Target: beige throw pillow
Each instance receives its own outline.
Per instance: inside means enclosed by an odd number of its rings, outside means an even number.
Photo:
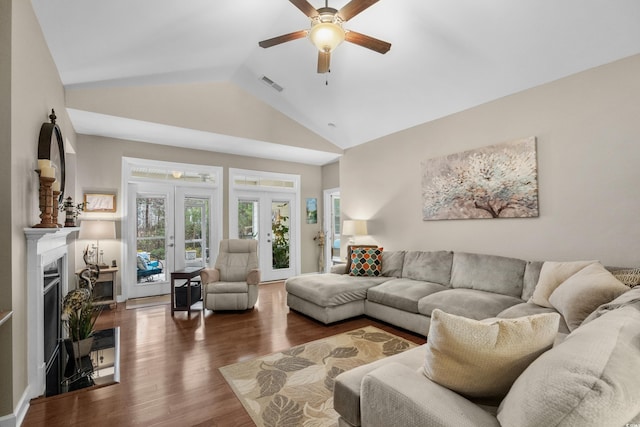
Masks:
[[[558,330],[560,315],[556,313],[546,313],[511,319],[501,319],[493,318],[480,321],[446,313],[438,309],[432,311],[431,323],[427,340],[424,373],[431,380],[454,391],[472,397],[500,397],[505,395],[518,376],[541,354],[552,346]]]
[[[541,306],[551,308],[552,306],[549,301],[549,297],[557,287],[570,277],[587,266],[598,261],[553,262],[548,261],[543,263],[540,273],[539,279],[532,295],[528,302],[534,303]]]
[[[562,314],[571,332],[575,329],[594,311],[601,305],[607,304],[630,289],[618,280],[600,263],[595,263],[586,267],[570,277],[554,290],[549,299],[554,308]]]

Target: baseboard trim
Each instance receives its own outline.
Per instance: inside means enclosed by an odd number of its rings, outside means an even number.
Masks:
[[[0,417],[0,427],[19,427],[23,422],[29,407],[29,403],[30,401],[27,396],[27,390],[25,390],[15,409],[13,414],[5,415],[7,416]]]

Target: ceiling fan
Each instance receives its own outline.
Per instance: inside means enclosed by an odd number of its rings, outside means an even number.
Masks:
[[[353,31],[344,29],[342,24],[377,2],[379,0],[352,0],[339,10],[327,6],[329,0],[325,0],[325,6],[317,9],[312,6],[307,0],[291,0],[289,1],[311,19],[311,28],[307,30],[301,30],[258,42],[260,47],[267,48],[286,42],[309,36],[310,40],[319,49],[317,73],[328,73],[330,66],[330,54],[342,41],[350,42],[383,54],[390,50],[391,44],[387,42]]]

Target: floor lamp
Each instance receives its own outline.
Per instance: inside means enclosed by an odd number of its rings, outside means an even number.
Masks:
[[[100,259],[100,253],[99,244],[100,240],[114,239],[116,238],[115,221],[111,220],[83,220],[80,224],[80,229],[78,239],[81,240],[96,240],[96,250],[95,263],[99,265],[102,268],[106,268],[107,266],[103,259]]]

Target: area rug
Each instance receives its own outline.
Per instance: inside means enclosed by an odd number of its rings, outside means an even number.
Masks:
[[[396,354],[416,346],[416,344],[372,326],[368,326],[363,328],[300,345],[281,352],[226,366],[219,368],[222,374],[257,426],[264,427],[289,426],[332,427],[337,426],[338,413],[333,409],[333,388],[335,376],[345,371],[388,356]]]

